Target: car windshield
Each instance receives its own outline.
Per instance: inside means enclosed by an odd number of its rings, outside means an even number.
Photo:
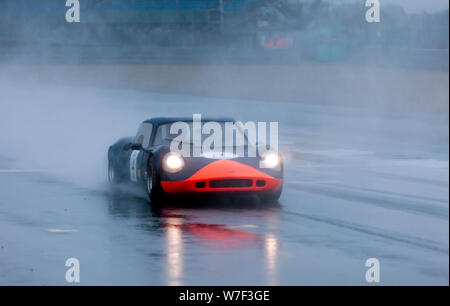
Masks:
[[[183,123],[186,123],[189,128],[189,134],[184,133],[181,137],[182,131],[180,130],[175,130],[175,134],[170,133],[171,127],[173,123],[163,124],[158,127],[157,131],[155,136],[154,145],[170,145],[171,142],[174,141],[186,143],[193,144],[193,135],[200,135],[201,139],[201,143],[210,136],[216,132],[216,130],[213,130],[208,133],[202,134],[202,128],[194,129],[192,121],[183,121]],[[236,139],[239,137],[243,140],[239,145],[247,146],[247,136],[245,132],[240,127],[236,126],[232,144],[233,143],[235,147],[237,143]],[[213,121],[218,124],[215,128],[220,128],[222,136],[222,146],[225,147],[225,121]],[[202,122],[201,126],[203,127],[210,122]]]

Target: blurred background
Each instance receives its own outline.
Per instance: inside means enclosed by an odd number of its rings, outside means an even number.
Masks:
[[[344,61],[441,69],[448,69],[449,25],[448,2],[440,0],[424,1],[389,0],[381,2],[381,23],[368,23],[365,19],[365,0],[129,0],[81,0],[81,24],[68,24],[65,19],[66,6],[64,0],[15,0],[0,2],[0,43],[2,60],[11,59],[19,47],[21,55],[27,59],[68,60],[82,61],[161,62],[171,62],[190,63],[194,62],[259,63],[296,63],[303,60],[323,62],[337,62]]]
[[[3,72],[10,81],[14,77],[20,80],[28,78],[57,82],[64,76],[64,81],[74,85],[129,88],[167,93],[175,93],[230,98],[327,104],[343,104],[434,111],[448,111],[449,34],[448,0],[423,1],[389,0],[381,1],[381,23],[368,23],[365,18],[367,8],[364,0],[149,0],[81,0],[81,23],[67,23],[65,19],[67,8],[64,0],[5,0],[0,2],[0,62]],[[8,64],[28,64],[24,66]]]

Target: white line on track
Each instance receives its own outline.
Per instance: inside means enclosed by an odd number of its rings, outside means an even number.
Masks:
[[[0,173],[28,173],[43,172],[43,170],[35,169],[0,169]]]
[[[57,233],[71,233],[78,232],[78,230],[76,229],[47,229],[48,232]]]

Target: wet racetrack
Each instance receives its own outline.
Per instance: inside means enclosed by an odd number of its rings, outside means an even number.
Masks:
[[[389,111],[289,103],[227,100],[105,89],[69,88],[56,90],[39,88],[25,92],[11,88],[1,105],[2,117],[0,136],[0,284],[34,285],[65,285],[65,260],[73,256],[81,262],[81,285],[110,284],[145,285],[365,285],[366,259],[378,258],[381,266],[381,285],[416,285],[449,284],[449,187],[448,114],[393,113]],[[152,207],[137,192],[111,192],[106,180],[106,154],[108,146],[119,137],[133,135],[140,121],[153,116],[191,116],[195,111],[207,116],[230,115],[239,120],[279,121],[280,148],[286,159],[284,189],[278,205],[264,205],[253,198],[216,200],[200,203],[175,202],[163,207]],[[66,91],[71,93],[71,100],[63,102]],[[31,95],[39,103],[29,103]]]

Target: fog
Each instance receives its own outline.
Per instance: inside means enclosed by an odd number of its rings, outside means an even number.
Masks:
[[[382,264],[382,284],[448,285],[449,121],[449,26],[448,1],[381,0],[380,23],[367,23],[365,1],[309,0],[226,0],[221,10],[219,0],[167,0],[163,1],[81,0],[81,23],[66,23],[64,0],[0,0],[0,284],[66,284],[64,263],[68,256],[81,259],[83,284],[121,284],[246,285],[351,284],[364,285],[365,259],[378,257]],[[221,198],[203,207],[180,201],[157,207],[148,204],[148,199],[112,192],[107,177],[107,154],[109,146],[121,137],[134,136],[142,120],[157,116],[192,116],[195,112],[205,116],[230,116],[242,121],[279,122],[279,148],[284,160],[283,191],[279,203],[267,206],[253,200]]]
[[[120,137],[133,135],[140,121],[155,115],[191,115],[193,107],[188,101],[201,101],[199,111],[235,116],[242,120],[267,120],[290,124],[301,118],[302,105],[326,106],[330,112],[336,108],[343,111],[327,122],[319,116],[318,122],[300,123],[300,127],[311,125],[318,131],[317,138],[326,138],[332,128],[334,137],[347,140],[370,138],[376,143],[392,136],[407,137],[430,148],[445,137],[426,128],[431,116],[436,116],[438,122],[448,123],[448,1],[408,1],[392,0],[382,4],[383,23],[367,24],[363,19],[365,9],[361,1],[298,1],[292,14],[286,11],[293,2],[263,2],[245,11],[245,18],[227,10],[225,30],[207,28],[207,24],[181,19],[183,26],[150,21],[166,11],[134,11],[128,7],[122,16],[114,7],[114,2],[103,2],[94,7],[82,1],[81,24],[67,24],[62,18],[66,8],[49,2],[48,7],[32,5],[28,2],[2,2],[0,46],[1,155],[14,159],[18,168],[63,172],[65,177],[77,177],[81,183],[104,182],[106,148]],[[269,50],[260,39],[270,39],[271,35],[284,36],[289,44],[279,50]],[[330,42],[327,55],[312,52],[313,35]],[[149,17],[149,25],[122,23],[125,15],[129,18]],[[393,131],[387,129],[395,115],[407,116],[402,120]],[[358,111],[358,116],[372,118],[367,122],[351,117],[352,109]],[[279,108],[293,102],[294,113],[283,112]],[[258,101],[264,101],[267,109],[253,109]],[[185,28],[189,23],[191,30]]]
[[[448,167],[448,113],[441,114],[420,109],[402,110],[404,105],[393,106],[388,104],[370,105],[350,105],[344,101],[335,101],[328,103],[307,104],[292,102],[215,98],[210,91],[207,97],[182,94],[160,94],[134,89],[75,85],[62,81],[51,83],[37,79],[13,80],[7,72],[1,76],[1,109],[0,136],[1,156],[11,161],[7,168],[28,171],[41,171],[82,187],[104,190],[106,186],[106,155],[108,147],[120,137],[134,136],[141,121],[154,116],[190,116],[194,113],[200,113],[204,116],[233,116],[239,120],[276,121],[280,124],[280,145],[288,165],[296,166],[295,152],[329,151],[333,155],[342,150],[349,150],[374,153],[381,156],[402,156],[406,159],[443,162],[440,166]]]
[[[448,1],[382,1],[382,23],[370,24],[364,21],[365,9],[364,1],[261,1],[239,7],[240,15],[225,5],[224,25],[219,28],[215,18],[201,21],[201,3],[181,3],[176,12],[179,24],[163,23],[170,14],[171,7],[147,7],[133,8],[133,4],[119,8],[115,1],[81,2],[81,24],[68,24],[63,19],[66,8],[51,0],[38,4],[23,0],[18,2],[4,1],[0,7],[0,45],[1,155],[13,159],[19,168],[62,172],[65,177],[78,177],[78,181],[86,183],[103,182],[107,147],[120,137],[133,135],[140,121],[155,115],[191,115],[195,107],[206,116],[210,113],[231,115],[241,120],[277,121],[288,126],[293,123],[301,124],[294,129],[313,128],[317,139],[330,140],[331,136],[349,142],[370,138],[373,144],[385,142],[400,155],[408,149],[396,145],[402,138],[407,146],[423,145],[433,151],[434,145],[449,145],[443,138],[448,134],[428,125],[434,119],[439,127],[448,127]],[[300,113],[309,107],[315,107],[324,113],[310,118],[311,122],[297,122],[304,119]],[[281,36],[284,44],[274,49],[269,41],[276,41]],[[212,0],[208,11],[217,9]],[[292,108],[292,112],[282,111],[281,107]],[[392,126],[396,115],[402,118]]]
[[[427,12],[432,13],[448,9],[449,7],[449,2],[445,0],[431,0],[427,1],[415,0],[386,0],[382,3],[389,4],[394,4],[401,5],[407,12],[414,13],[418,13]]]

